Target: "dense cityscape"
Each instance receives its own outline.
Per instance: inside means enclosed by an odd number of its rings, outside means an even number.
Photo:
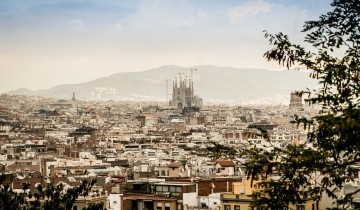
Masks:
[[[302,97],[296,92],[292,92],[288,106],[235,106],[202,104],[202,99],[194,94],[192,81],[179,80],[173,84],[173,97],[169,100],[169,104],[156,102],[85,101],[77,100],[75,92],[72,99],[56,99],[31,96],[19,96],[2,94],[0,107],[1,171],[8,176],[6,181],[11,183],[13,190],[21,192],[24,183],[30,183],[29,191],[36,190],[37,185],[64,184],[67,188],[79,185],[82,180],[97,179],[89,197],[78,197],[73,208],[81,209],[91,202],[102,202],[107,209],[164,209],[168,210],[207,209],[243,209],[249,207],[253,190],[245,173],[245,165],[247,158],[235,154],[231,159],[225,151],[208,152],[218,144],[225,145],[238,151],[247,148],[255,147],[270,150],[275,147],[283,147],[289,144],[307,144],[307,130],[290,123],[294,115],[311,117],[320,110],[303,104]],[[270,141],[263,138],[255,128],[262,128],[270,133]],[[314,205],[310,202],[304,205]]]
[[[257,0],[197,1],[179,0],[166,1],[146,0],[41,0],[33,1],[14,0],[0,2],[0,210],[246,210],[360,210],[360,0],[319,0],[315,1]]]

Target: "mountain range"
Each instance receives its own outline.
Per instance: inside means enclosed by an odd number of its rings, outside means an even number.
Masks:
[[[317,86],[317,82],[309,77],[309,73],[295,70],[273,71],[258,69],[244,69],[204,65],[195,67],[193,73],[195,94],[203,98],[205,102],[266,103],[289,103],[290,92],[296,90],[303,90],[307,87],[311,89]],[[190,78],[190,68],[186,67],[174,66],[170,65],[139,72],[130,72],[118,73],[87,82],[78,84],[66,84],[58,85],[48,89],[33,91],[23,88],[8,92],[6,94],[19,95],[34,95],[46,97],[54,97],[58,98],[71,99],[74,91],[77,99],[96,100],[166,100],[166,80],[174,80],[175,77],[179,77],[179,72],[184,77]],[[172,93],[172,82],[168,81],[168,93]]]

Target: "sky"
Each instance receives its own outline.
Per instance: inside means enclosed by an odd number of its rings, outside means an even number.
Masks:
[[[32,90],[45,89],[61,84],[74,84],[88,81],[120,72],[141,71],[166,65],[177,65],[187,67],[202,65],[212,65],[243,68],[257,68],[273,70],[281,70],[277,64],[268,62],[262,57],[265,51],[271,48],[264,36],[263,29],[273,34],[280,31],[289,35],[290,39],[301,44],[304,35],[301,31],[304,21],[313,20],[330,10],[330,0],[168,0],[6,0],[0,0],[0,93],[21,88],[27,88]]]

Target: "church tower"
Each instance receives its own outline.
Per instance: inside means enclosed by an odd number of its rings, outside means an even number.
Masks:
[[[73,92],[73,96],[71,100],[75,102],[76,100],[75,96],[75,92]]]

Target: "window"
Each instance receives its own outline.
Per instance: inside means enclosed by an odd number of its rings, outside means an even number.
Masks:
[[[183,187],[180,186],[176,187],[176,192],[180,192],[178,193],[182,192],[182,188]]]
[[[170,210],[170,203],[165,203],[165,210]]]
[[[296,208],[296,210],[305,210],[305,206],[303,205],[298,205]]]
[[[156,191],[159,192],[169,192],[169,186],[156,186]]]
[[[155,206],[157,206],[156,210],[162,210],[163,203],[157,203],[157,205]]]
[[[235,205],[234,208],[234,210],[240,210],[240,206],[239,205]]]
[[[224,210],[231,210],[231,206],[229,205],[225,205],[224,208]]]
[[[240,190],[240,194],[244,194],[245,192],[245,188],[241,187]]]
[[[156,191],[158,192],[162,191],[162,186],[156,186]]]

